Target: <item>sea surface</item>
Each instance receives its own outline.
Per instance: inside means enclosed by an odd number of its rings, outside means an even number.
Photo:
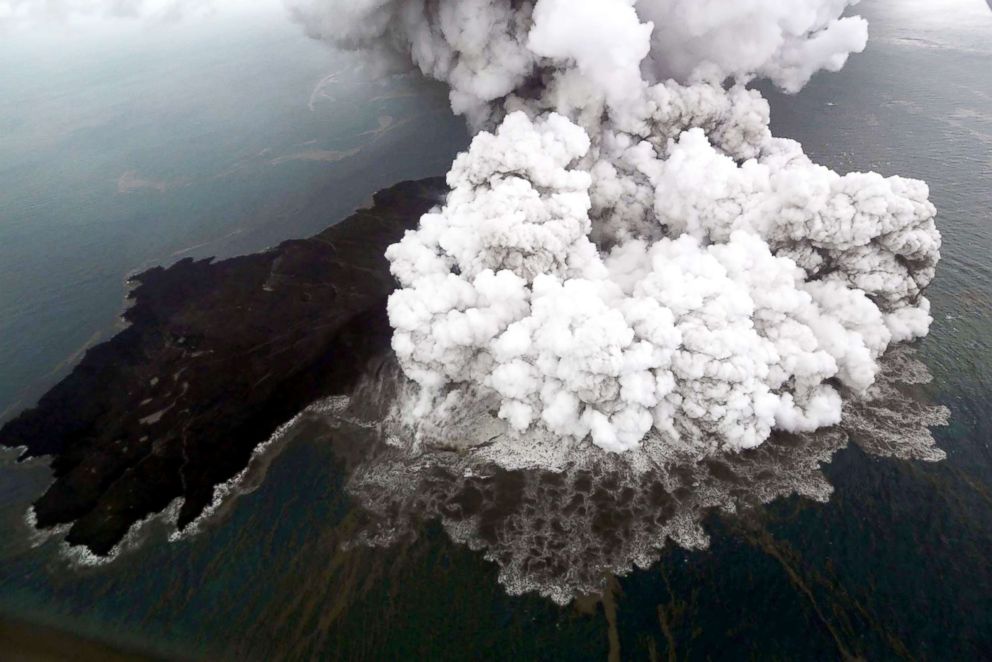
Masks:
[[[468,138],[463,123],[450,115],[445,88],[406,76],[374,81],[356,57],[335,52],[307,38],[276,9],[274,13],[88,34],[18,35],[0,37],[0,421],[31,403],[69,369],[84,349],[113,333],[123,306],[127,275],[187,257],[228,256],[256,251],[288,239],[313,235],[365,203],[375,191],[399,181],[443,173]]]
[[[930,293],[935,321],[931,335],[915,348],[935,379],[913,396],[951,409],[950,425],[933,430],[945,460],[930,462],[875,456],[855,442],[837,451],[821,470],[834,491],[824,503],[794,495],[734,515],[714,512],[703,520],[709,548],[690,551],[669,543],[650,566],[607,581],[604,595],[562,607],[538,595],[509,596],[484,550],[457,544],[435,520],[388,547],[350,547],[365,517],[344,486],[351,460],[317,425],[297,424],[256,463],[238,493],[194,536],[169,543],[163,523],[153,522],[110,564],[89,566],[24,525],[24,511],[51,480],[43,462],[0,469],[0,611],[149,653],[190,658],[471,659],[837,659],[988,659],[992,654],[992,335],[992,13],[983,1],[868,0],[859,7],[873,22],[874,42],[839,74],[821,74],[797,97],[770,93],[775,133],[800,140],[814,159],[842,171],[868,169],[928,180],[944,237],[943,261]],[[281,28],[261,25],[221,42],[192,35],[180,50],[200,67],[165,58],[174,45],[141,43],[130,58],[73,59],[74,74],[57,59],[32,59],[19,73],[0,68],[0,106],[0,407],[18,407],[65,370],[80,347],[111,331],[121,308],[126,273],[183,256],[238,253],[317,231],[393,180],[441,173],[466,136],[444,109],[444,92],[404,79],[371,86],[346,65],[341,84],[317,84],[338,70],[333,55]],[[410,122],[381,133],[382,116]]]

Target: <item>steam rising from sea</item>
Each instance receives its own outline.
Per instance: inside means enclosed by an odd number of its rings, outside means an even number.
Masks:
[[[760,1],[744,5],[730,0],[438,0],[434,2],[290,0],[290,8],[311,34],[349,48],[362,49],[384,66],[415,67],[450,86],[452,108],[478,130],[469,150],[457,158],[448,175],[449,199],[387,253],[400,288],[388,302],[394,348],[405,376],[418,385],[408,404],[410,433],[424,439],[458,434],[466,411],[496,431],[484,414],[492,409],[509,433],[497,461],[507,466],[565,466],[589,444],[609,453],[700,458],[760,446],[776,431],[802,434],[835,425],[842,419],[843,400],[864,395],[879,376],[879,359],[890,345],[927,334],[931,320],[924,290],[934,276],[941,242],[924,182],[869,173],[838,174],[809,160],[798,143],[770,135],[768,103],[746,85],[756,75],[796,92],[819,70],[836,71],[867,43],[867,21],[844,14],[851,0]]]
[[[853,0],[759,0],[745,4],[729,0],[286,0],[309,34],[363,52],[382,70],[414,68],[449,85],[452,108],[477,131],[471,146],[450,168],[448,199],[386,253],[401,288],[388,301],[394,352],[365,381],[343,412],[319,414],[365,449],[348,486],[372,517],[355,543],[386,544],[414,533],[419,520],[438,518],[451,536],[495,560],[509,592],[537,591],[561,603],[601,589],[604,575],[651,565],[668,540],[693,550],[708,544],[701,520],[711,511],[736,512],[793,493],[824,502],[832,491],[819,469],[850,437],[871,453],[926,460],[941,460],[928,427],[947,423],[947,410],[921,404],[906,394],[906,385],[926,381],[926,371],[900,343],[927,335],[931,321],[925,292],[939,261],[940,238],[924,182],[870,173],[839,174],[810,161],[798,143],[770,135],[768,103],[747,84],[758,76],[796,93],[819,71],[837,71],[867,44],[867,23],[845,14]],[[0,1],[0,17],[27,15],[26,4]],[[217,493],[237,492],[243,474]]]
[[[485,552],[511,594],[534,590],[560,603],[602,590],[605,576],[652,564],[668,540],[693,550],[709,543],[701,521],[713,509],[731,513],[793,493],[824,502],[832,490],[819,468],[852,438],[870,453],[933,461],[942,459],[928,427],[947,423],[948,410],[918,403],[906,389],[929,378],[902,343],[928,334],[931,319],[924,291],[935,275],[941,242],[924,182],[870,173],[838,174],[809,160],[798,143],[771,136],[768,103],[747,84],[757,76],[796,93],[819,71],[837,71],[867,44],[867,21],[844,13],[856,0],[761,1],[743,4],[728,0],[363,0],[289,0],[290,9],[311,35],[365,53],[383,69],[412,67],[449,85],[453,111],[465,115],[477,136],[448,172],[449,198],[386,253],[401,288],[388,301],[395,356],[379,366],[334,423],[337,433],[370,449],[348,485],[373,519],[355,543],[386,544],[415,533],[420,519],[439,519],[453,539]]]

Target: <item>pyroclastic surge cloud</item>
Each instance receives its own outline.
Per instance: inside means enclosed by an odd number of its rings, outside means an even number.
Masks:
[[[840,422],[843,394],[864,392],[876,379],[879,358],[890,344],[926,335],[931,320],[924,290],[934,276],[941,243],[926,185],[918,181],[863,172],[841,175],[810,161],[798,143],[770,135],[768,103],[747,82],[763,76],[790,93],[800,90],[819,70],[837,71],[867,44],[867,21],[845,15],[850,0],[288,0],[291,11],[312,35],[345,47],[373,52],[383,64],[411,66],[450,86],[451,105],[477,132],[469,150],[457,158],[447,176],[451,195],[387,253],[400,288],[388,301],[394,348],[405,374],[419,385],[419,413],[426,414],[472,390],[496,399],[499,417],[518,433],[538,430],[619,453],[652,444],[686,445],[704,452],[745,449],[761,444],[775,430],[810,431]]]

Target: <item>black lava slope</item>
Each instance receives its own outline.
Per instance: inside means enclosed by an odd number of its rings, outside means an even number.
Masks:
[[[184,498],[178,521],[180,529],[197,517],[211,501],[214,486],[235,476],[247,463],[254,449],[281,425],[317,398],[346,392],[371,355],[388,345],[390,332],[384,302],[395,286],[383,252],[440,200],[446,190],[441,178],[400,184],[375,195],[374,204],[311,238],[286,242],[265,252],[216,262],[184,260],[168,268],[154,268],[134,278],[133,305],[124,313],[129,326],[109,341],[90,350],[75,370],[41,399],[38,406],[21,414],[0,430],[0,445],[27,448],[23,457],[51,455],[55,482],[34,506],[39,528],[71,523],[66,540],[106,555],[134,523],[167,507],[177,497]]]

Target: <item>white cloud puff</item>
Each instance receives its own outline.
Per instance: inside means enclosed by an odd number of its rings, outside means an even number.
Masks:
[[[845,392],[864,392],[876,380],[877,361],[891,343],[925,335],[931,319],[923,291],[934,276],[941,243],[924,183],[872,173],[839,174],[809,161],[799,144],[770,135],[768,103],[745,85],[755,75],[769,78],[787,91],[798,91],[818,70],[837,70],[867,43],[866,21],[844,15],[851,0],[751,0],[545,0],[397,1],[289,0],[293,13],[312,33],[342,46],[369,49],[450,84],[452,105],[479,130],[470,147],[451,167],[447,201],[387,252],[400,287],[388,303],[395,351],[406,374],[420,386],[419,414],[479,391],[498,403],[496,414],[518,433],[539,429],[569,445],[586,440],[607,451],[624,452],[653,443],[704,452],[755,447],[777,429],[803,433],[840,422]]]

